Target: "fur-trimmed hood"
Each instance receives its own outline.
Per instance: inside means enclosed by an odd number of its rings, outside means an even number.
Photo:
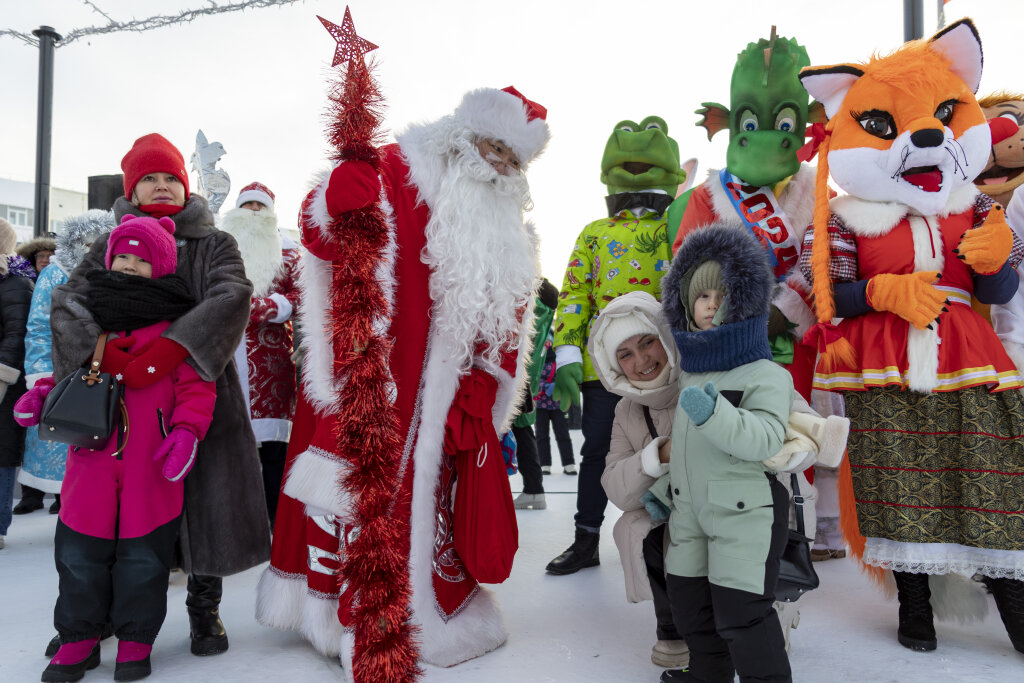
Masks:
[[[52,252],[56,250],[56,242],[54,238],[45,236],[34,238],[18,246],[14,252],[23,257],[34,265],[35,255],[40,251],[50,251]]]
[[[726,309],[723,324],[734,323],[767,314],[774,282],[764,250],[751,234],[728,226],[713,223],[707,227],[696,230],[685,238],[674,258],[669,272],[662,281],[662,303],[667,321],[674,330],[688,330],[690,314],[680,296],[688,290],[690,280],[696,267],[708,260],[717,260],[722,266],[722,282],[726,293],[724,304]]]
[[[56,237],[56,250],[52,259],[65,274],[69,276],[74,269],[83,259],[93,241],[99,236],[110,232],[116,224],[113,212],[93,209],[78,216],[71,217],[64,220],[62,232]]]

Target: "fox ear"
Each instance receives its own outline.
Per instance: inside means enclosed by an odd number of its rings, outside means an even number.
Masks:
[[[930,46],[951,61],[951,70],[963,80],[970,88],[972,92],[977,93],[982,74],[983,58],[981,43],[976,28],[971,20],[965,18],[954,23],[934,35],[929,42]]]
[[[840,64],[831,66],[817,67],[805,67],[799,74],[800,81],[809,94],[823,106],[829,119],[834,117],[841,105],[848,91],[853,85],[864,73],[860,68],[847,64]]]

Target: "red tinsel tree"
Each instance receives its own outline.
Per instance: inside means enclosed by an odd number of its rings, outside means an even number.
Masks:
[[[357,589],[351,615],[355,636],[352,677],[360,683],[405,683],[420,678],[415,627],[410,623],[410,590],[408,570],[408,522],[390,513],[401,485],[399,474],[402,444],[395,404],[395,386],[389,370],[390,342],[386,335],[391,308],[377,269],[386,262],[393,237],[379,204],[339,216],[331,223],[330,230],[355,258],[336,260],[332,265],[330,330],[336,359],[333,370],[336,386],[341,386],[336,450],[349,464],[340,484],[356,503],[352,521],[356,531],[348,538],[341,565],[341,577]],[[382,99],[370,66],[365,65],[363,54],[376,47],[356,35],[348,7],[341,27],[320,18],[338,42],[334,64],[346,63],[329,95],[328,136],[335,161],[362,160],[377,168],[380,161]]]

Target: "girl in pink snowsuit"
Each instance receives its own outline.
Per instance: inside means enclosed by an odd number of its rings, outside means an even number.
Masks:
[[[113,373],[122,384],[127,421],[102,449],[70,448],[62,491],[62,506],[55,536],[55,558],[61,586],[53,616],[62,645],[42,675],[42,681],[77,681],[100,662],[99,638],[109,621],[119,642],[114,679],[122,682],[150,675],[150,652],[166,613],[166,593],[183,507],[184,478],[193,465],[198,444],[211,423],[215,398],[214,384],[203,380],[179,355],[135,360],[155,342],[171,322],[195,305],[185,281],[174,274],[177,262],[173,220],[126,216],[109,237],[105,269],[89,272],[88,308],[103,330],[110,333],[103,355],[101,371]],[[37,424],[42,403],[54,383],[38,384],[15,405],[15,415],[24,426]],[[146,384],[145,374],[157,374],[163,361],[176,367],[154,383]]]

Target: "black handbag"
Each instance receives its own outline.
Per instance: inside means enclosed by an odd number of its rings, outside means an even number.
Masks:
[[[99,336],[90,366],[76,370],[62,380],[50,391],[42,408],[38,430],[40,440],[61,442],[74,446],[96,450],[104,448],[113,434],[117,432],[123,409],[120,385],[112,374],[99,372],[108,334],[104,333]]]
[[[801,494],[796,474],[791,474],[792,499],[796,517],[797,529],[789,529],[787,543],[781,558],[779,572],[775,590],[775,600],[783,602],[794,602],[806,592],[819,587],[819,579],[813,566],[810,549],[811,539],[806,536],[803,514],[804,499]]]

